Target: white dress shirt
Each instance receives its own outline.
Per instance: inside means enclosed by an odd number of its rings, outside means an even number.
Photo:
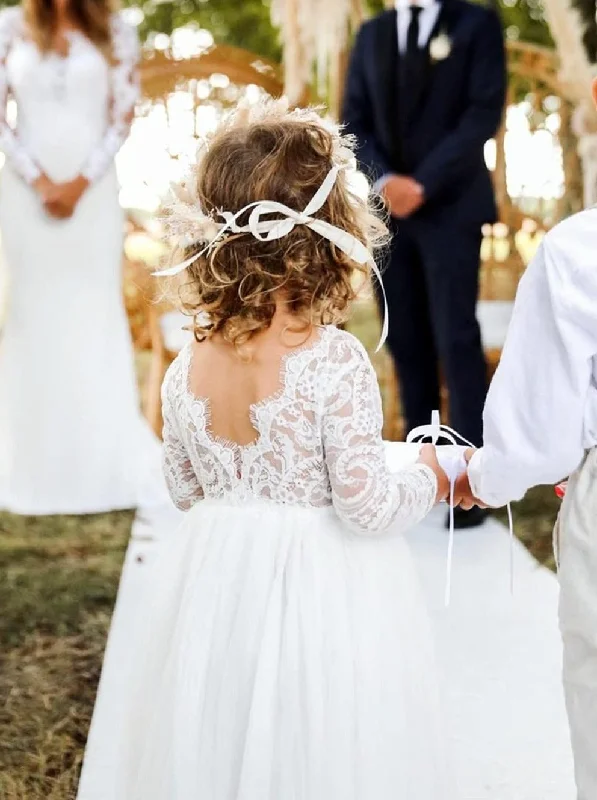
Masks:
[[[437,20],[440,10],[440,4],[439,0],[416,0],[414,3],[409,0],[396,0],[398,39],[398,46],[401,53],[406,52],[408,30],[411,19],[411,5],[418,5],[422,10],[419,17],[419,48],[425,47],[428,42]]]
[[[555,484],[572,473],[580,464],[586,450],[597,446],[597,208],[591,208],[567,219],[548,233],[521,281],[500,365],[490,388],[484,412],[484,447],[474,455],[469,466],[469,476],[473,493],[489,505],[498,506],[521,498],[534,485]]]

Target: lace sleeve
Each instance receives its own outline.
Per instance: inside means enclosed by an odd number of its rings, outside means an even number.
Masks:
[[[17,134],[9,124],[7,118],[7,104],[10,93],[6,63],[10,49],[18,33],[21,16],[20,8],[8,8],[0,13],[0,148],[14,169],[26,182],[31,184],[41,175],[41,171],[24,147]]]
[[[380,394],[375,373],[364,350],[356,342],[346,339],[331,359],[340,363],[327,397],[323,426],[323,441],[335,508],[341,519],[352,529],[361,533],[380,533],[392,526],[396,529],[405,530],[422,520],[434,506],[437,490],[437,481],[433,471],[423,465],[415,465],[394,474],[387,469],[381,432],[383,419]]]
[[[134,115],[135,106],[139,96],[139,81],[138,77],[139,45],[136,30],[119,15],[115,15],[112,24],[113,60],[110,71],[111,91],[109,114],[109,121],[104,137],[92,153],[83,171],[83,175],[92,183],[101,178],[111,165],[116,155],[128,136]]]
[[[185,445],[179,430],[179,422],[173,398],[175,387],[174,375],[170,373],[165,380],[162,392],[163,434],[163,470],[170,495],[177,508],[183,511],[187,511],[201,499],[204,495],[191,462]]]

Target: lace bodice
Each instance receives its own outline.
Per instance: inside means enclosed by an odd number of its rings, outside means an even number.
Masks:
[[[137,65],[139,49],[135,30],[118,14],[112,17],[112,59],[110,64],[101,52],[82,33],[72,32],[67,35],[69,50],[65,57],[57,53],[41,54],[28,35],[21,8],[4,9],[0,14],[0,148],[13,168],[30,184],[43,172],[56,181],[70,180],[82,174],[92,182],[98,180],[111,165],[116,154],[127,137],[138,95]],[[6,109],[8,97],[16,99],[18,119],[17,128],[12,127],[7,118]]]
[[[164,469],[174,503],[184,511],[203,498],[228,498],[233,502],[255,497],[283,504],[318,507],[333,506],[341,519],[353,529],[362,532],[382,532],[395,522],[406,528],[424,518],[434,503],[437,487],[435,475],[424,465],[415,465],[393,476],[386,467],[383,442],[381,400],[375,374],[363,347],[348,333],[325,326],[315,344],[293,352],[283,360],[279,393],[251,407],[251,419],[258,436],[252,444],[242,446],[213,436],[210,432],[209,400],[192,395],[189,384],[192,344],[184,349],[169,369],[162,390],[164,425]]]

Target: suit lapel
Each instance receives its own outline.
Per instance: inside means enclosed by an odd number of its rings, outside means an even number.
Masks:
[[[451,0],[442,0],[440,11],[427,43],[426,50],[428,64],[431,72],[436,63],[432,61],[430,53],[431,43],[441,34],[446,34],[451,40],[453,36],[453,29],[457,23],[459,14],[457,5]]]
[[[442,0],[439,13],[428,40],[427,49],[428,51],[430,42],[437,37],[439,33],[446,29],[453,13],[453,4],[448,0]]]
[[[440,11],[434,26],[428,39],[427,44],[424,50],[425,56],[425,72],[418,101],[420,105],[426,100],[432,87],[434,73],[439,64],[431,58],[431,44],[439,35],[444,34],[452,39],[454,28],[458,20],[458,5],[450,0],[442,0]]]
[[[400,160],[400,141],[401,137],[399,105],[400,101],[399,72],[399,64],[400,58],[398,45],[397,14],[395,10],[382,15],[378,18],[375,59],[379,67],[379,87],[382,94],[384,111],[384,119],[388,120],[390,142],[392,143],[392,154],[397,164]]]
[[[443,31],[451,38],[453,29],[457,23],[459,14],[458,4],[450,0],[442,0],[439,14],[426,46],[420,51],[421,67],[416,85],[405,85],[403,63],[398,46],[397,13],[394,9],[378,16],[374,43],[375,51],[373,55],[377,69],[377,79],[383,110],[383,118],[387,121],[388,144],[395,165],[400,165],[406,155],[404,151],[405,135],[413,119],[427,98],[433,83],[433,73],[437,64],[432,63],[429,50],[431,41]]]

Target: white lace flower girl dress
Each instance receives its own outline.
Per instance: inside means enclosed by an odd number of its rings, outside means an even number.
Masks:
[[[165,469],[174,500],[189,513],[166,546],[153,576],[152,601],[140,630],[131,632],[130,647],[139,648],[138,674],[125,676],[108,649],[79,790],[78,800],[445,800],[451,797],[438,716],[432,651],[426,617],[403,531],[423,518],[435,502],[436,478],[428,467],[416,464],[393,476],[385,467],[380,396],[373,369],[361,345],[350,334],[325,326],[314,343],[294,351],[283,361],[280,392],[250,409],[258,439],[245,447],[212,436],[208,400],[191,395],[189,378],[193,346],[186,347],[172,366],[164,383]]]

